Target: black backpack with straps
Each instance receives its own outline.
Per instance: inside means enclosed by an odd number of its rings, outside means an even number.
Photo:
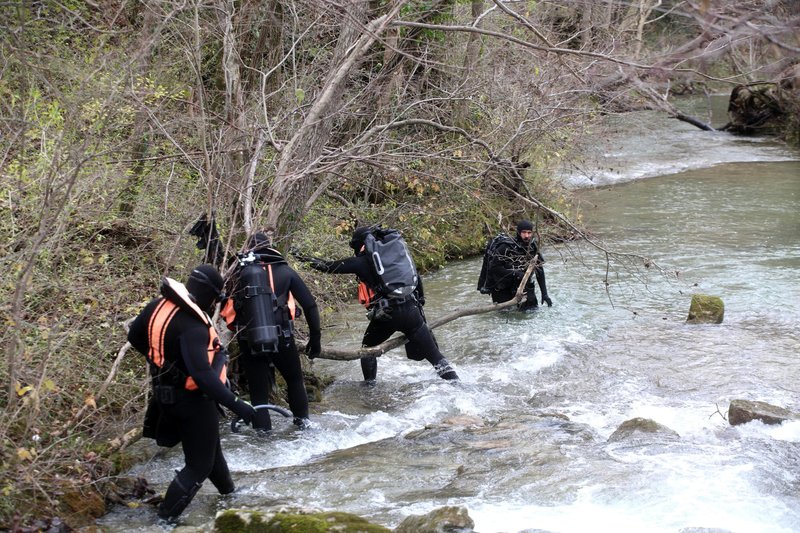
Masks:
[[[377,228],[365,237],[365,249],[379,284],[378,291],[382,296],[389,298],[403,298],[412,294],[417,287],[419,279],[415,264],[410,254],[406,243],[398,230]]]
[[[505,242],[513,245],[514,241],[507,233],[500,233],[488,241],[484,252],[482,264],[477,286],[477,290],[482,294],[491,294],[493,286],[490,279],[489,272],[492,260],[495,256],[498,247],[501,243]]]

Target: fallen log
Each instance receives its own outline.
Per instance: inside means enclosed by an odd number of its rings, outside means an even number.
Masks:
[[[518,305],[526,294],[524,288],[535,267],[535,261],[531,261],[527,268],[514,296],[511,300],[501,303],[458,309],[446,315],[428,323],[429,328],[433,329],[462,317],[502,310]],[[372,347],[364,347],[354,350],[330,347],[323,347],[318,359],[323,359],[344,361],[361,359],[365,357],[380,356],[386,352],[404,345],[408,340],[404,334],[391,338],[379,345]],[[298,351],[304,351],[305,345],[298,346]]]

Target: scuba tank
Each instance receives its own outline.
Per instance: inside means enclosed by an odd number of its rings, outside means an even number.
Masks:
[[[282,333],[281,328],[277,323],[276,316],[278,304],[277,299],[271,288],[265,269],[256,262],[256,256],[250,253],[239,257],[239,264],[241,268],[239,276],[239,293],[237,297],[240,303],[242,315],[240,322],[244,324],[252,353],[256,354],[273,353],[278,351],[278,340]]]

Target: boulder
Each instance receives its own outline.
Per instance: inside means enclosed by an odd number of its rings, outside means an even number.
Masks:
[[[474,526],[474,522],[469,516],[466,508],[458,506],[445,506],[434,510],[425,515],[414,515],[407,517],[394,529],[394,533],[441,533],[454,532],[465,533],[473,531]]]
[[[766,424],[780,424],[785,421],[799,419],[798,415],[786,409],[763,402],[737,399],[731,401],[728,412],[728,420],[731,425],[737,425],[744,424],[753,420],[759,420]]]
[[[720,297],[698,294],[692,296],[687,322],[691,324],[718,324],[722,323],[724,315],[724,305]]]
[[[763,135],[772,135],[777,134],[784,130],[788,121],[796,111],[792,107],[793,93],[791,89],[792,82],[787,77],[782,84],[769,82],[735,86],[731,92],[728,109],[729,123],[723,126],[722,130],[738,134],[750,135],[754,134]]]
[[[629,439],[637,434],[655,434],[669,437],[670,439],[679,438],[679,434],[669,428],[650,419],[637,417],[623,422],[611,435],[608,439],[608,442],[617,442]]]
[[[373,524],[359,516],[342,512],[324,512],[309,510],[286,510],[279,512],[271,512],[252,510],[232,509],[218,513],[215,519],[213,529],[214,533],[297,533],[301,532],[314,533],[388,533],[392,531],[380,525]]]

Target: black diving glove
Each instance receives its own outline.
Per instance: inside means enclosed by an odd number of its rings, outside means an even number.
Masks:
[[[552,307],[552,301],[548,295],[542,295],[541,299],[543,304],[546,303],[548,307]]]
[[[312,269],[320,271],[326,271],[328,267],[328,263],[324,260],[319,258],[311,257],[305,261]]]
[[[240,399],[237,399],[234,405],[231,410],[246,424],[251,424],[255,416],[256,412],[254,408],[250,403]]]
[[[189,234],[199,238],[195,246],[199,249],[205,249],[208,245],[212,230],[212,224],[208,222],[206,214],[202,214],[189,231]]]
[[[321,354],[321,333],[315,333],[311,334],[307,345],[305,351],[306,355],[311,361]]]

